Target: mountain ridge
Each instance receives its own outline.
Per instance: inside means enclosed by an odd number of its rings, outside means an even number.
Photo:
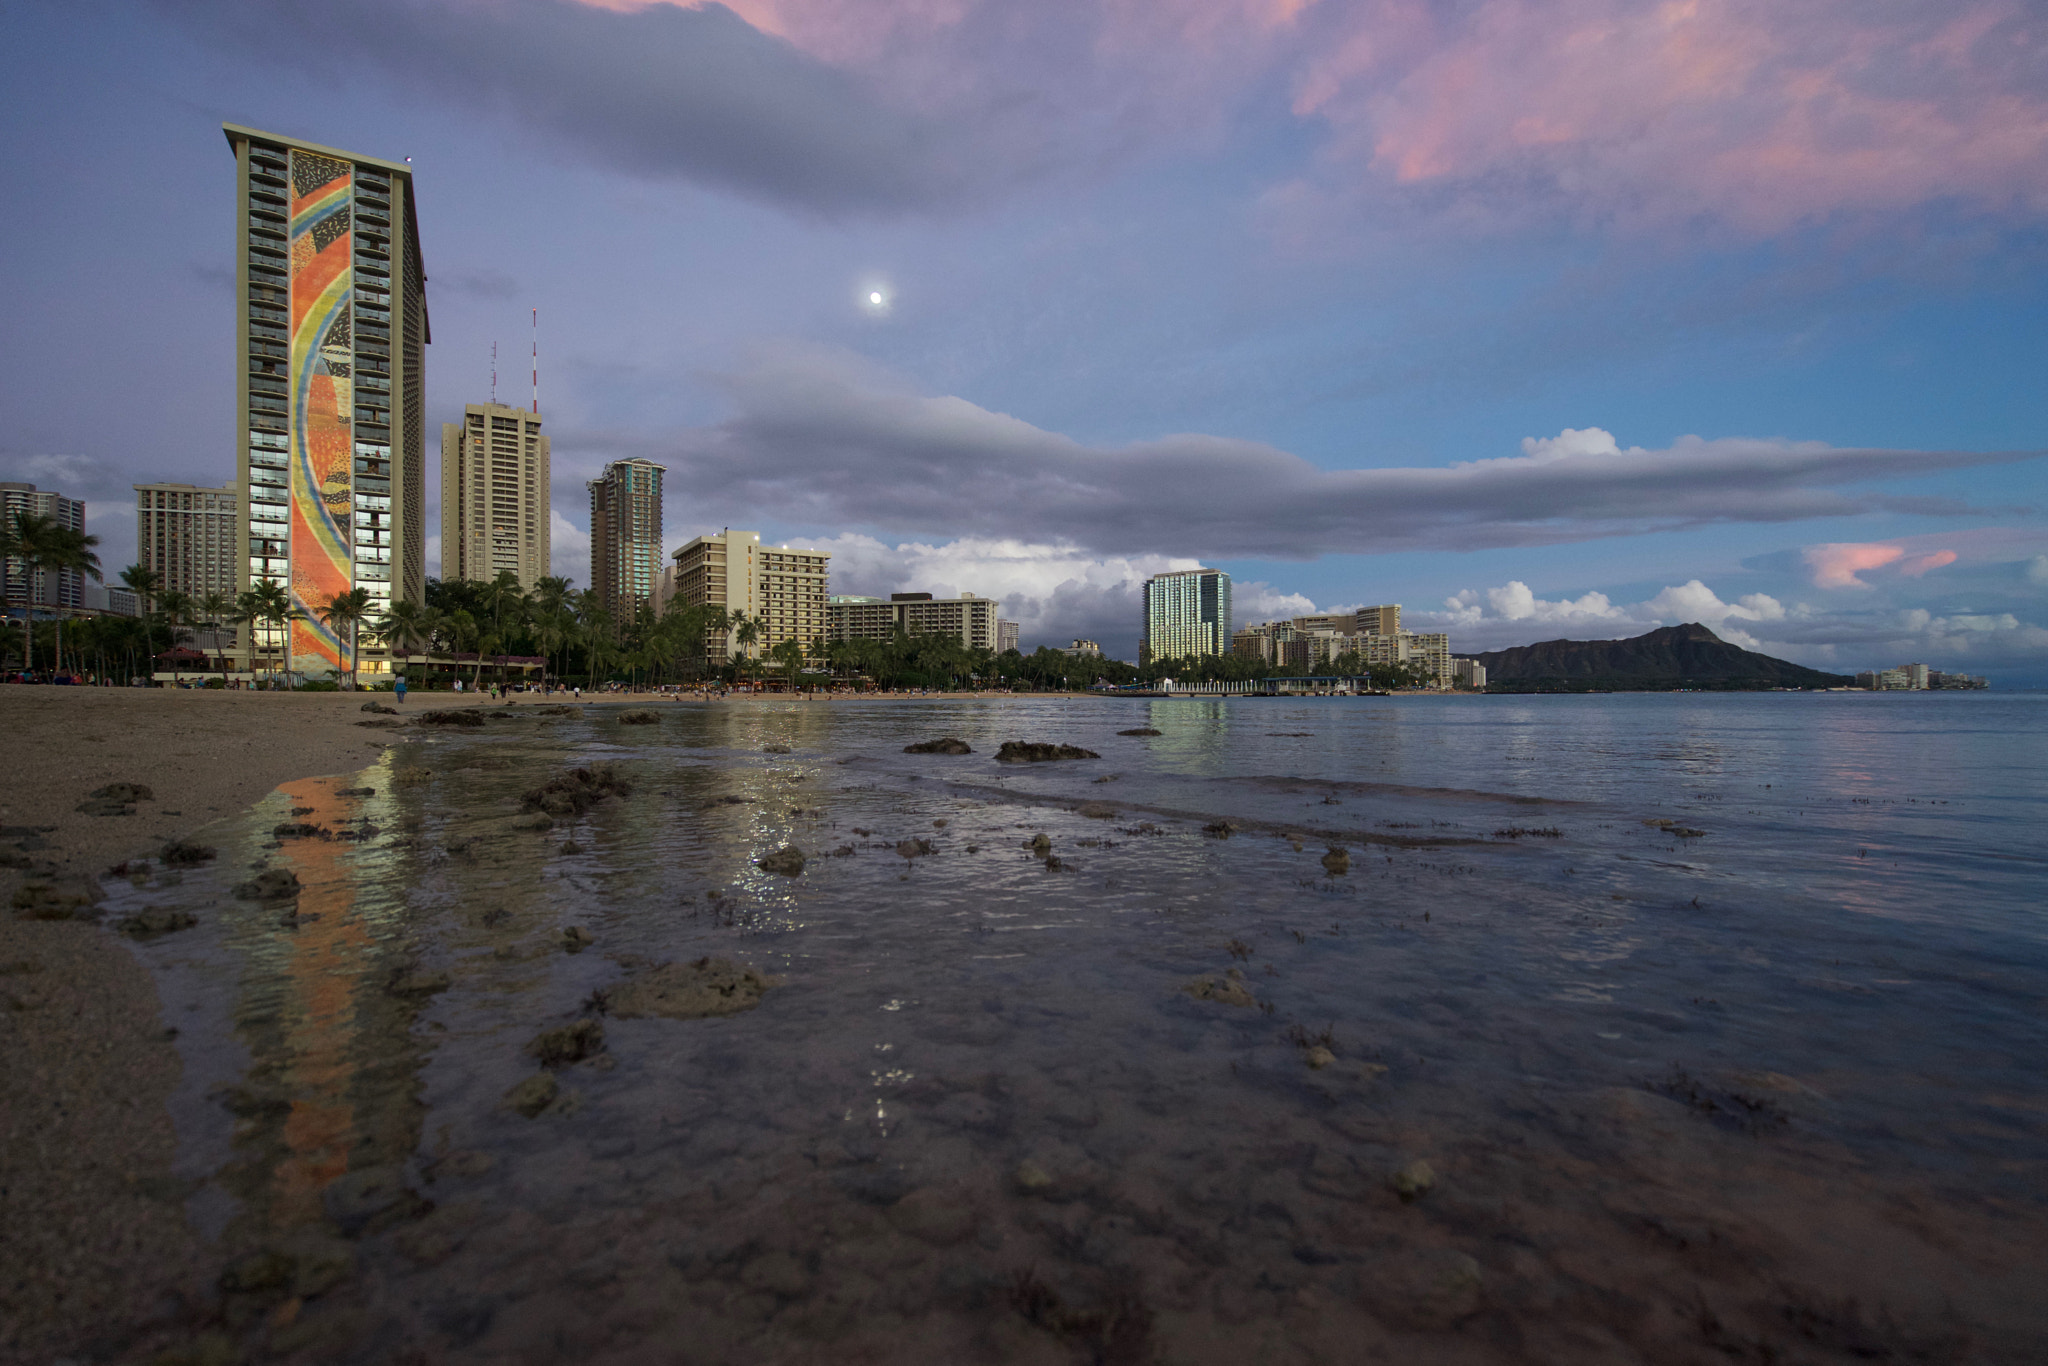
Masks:
[[[1851,685],[1852,678],[1809,668],[1726,643],[1705,625],[1697,622],[1656,629],[1637,638],[1586,641],[1559,639],[1469,656],[1487,667],[1489,692],[1712,689],[1716,690],[1760,690],[1780,688],[1825,688]]]

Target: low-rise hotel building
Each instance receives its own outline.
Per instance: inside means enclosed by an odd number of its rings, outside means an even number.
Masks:
[[[826,603],[827,638],[836,641],[862,639],[889,640],[900,630],[912,635],[938,634],[956,637],[965,648],[998,650],[999,601],[963,592],[958,597],[941,599],[928,592],[893,593],[888,599],[853,596],[832,596]]]
[[[829,553],[788,546],[762,545],[758,532],[730,529],[695,538],[674,552],[670,569],[663,574],[655,596],[656,611],[666,611],[671,598],[689,605],[715,605],[734,619],[743,614],[758,624],[759,634],[748,653],[759,659],[784,641],[795,640],[807,649],[827,636]],[[707,653],[716,664],[730,659],[737,651],[735,627],[707,635]]]

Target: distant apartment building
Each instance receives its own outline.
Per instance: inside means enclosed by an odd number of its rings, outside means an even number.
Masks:
[[[1429,633],[1401,632],[1400,636],[1409,642],[1409,663],[1422,665],[1426,679],[1433,687],[1446,688],[1452,686],[1454,680],[1452,657],[1447,633]]]
[[[1457,686],[1475,690],[1483,690],[1487,685],[1487,668],[1475,660],[1464,658],[1457,658],[1452,661],[1452,680]]]
[[[997,623],[997,653],[1005,653],[1020,650],[1020,623],[1012,620],[999,619]]]
[[[833,596],[826,603],[826,638],[830,640],[891,639],[899,629],[911,635],[934,634],[956,637],[965,648],[998,650],[999,601],[964,592],[954,598],[937,598],[928,592],[893,593],[888,600],[873,597]]]
[[[1390,633],[1348,631],[1334,628],[1355,623],[1349,615],[1322,615],[1269,622],[1239,630],[1232,636],[1231,653],[1276,667],[1334,670],[1347,656],[1366,670],[1419,664],[1431,686],[1449,687],[1455,679],[1447,634],[1398,631]],[[1398,622],[1399,606],[1366,609],[1375,623]]]
[[[666,468],[640,457],[609,463],[598,479],[589,481],[591,540],[591,590],[616,625],[629,619],[641,603],[653,600],[663,571],[662,536],[662,480]]]
[[[36,607],[74,611],[84,608],[84,575],[71,571],[30,570],[25,561],[9,556],[0,563],[0,589],[7,607],[18,609]],[[85,503],[49,490],[38,490],[33,483],[0,481],[0,525],[12,526],[17,516],[44,517],[60,526],[83,534],[85,523]]]
[[[1861,672],[1855,675],[1855,687],[1882,691],[1975,690],[1988,688],[1988,681],[1984,677],[1932,669],[1922,664],[1905,664],[1891,669]]]
[[[112,616],[137,617],[142,615],[140,598],[135,592],[119,585],[87,584],[83,590],[87,608]],[[222,638],[232,642],[234,632],[227,630],[216,633]]]
[[[794,640],[806,648],[827,637],[829,553],[787,546],[762,545],[758,532],[726,529],[714,535],[696,537],[674,552],[672,567],[664,576],[658,610],[666,610],[670,601],[721,608],[733,619],[742,615],[758,624],[758,637],[749,650],[753,657],[763,657],[781,642]],[[734,629],[708,634],[705,647],[712,662],[725,662],[739,651]]]
[[[1085,656],[1099,658],[1105,654],[1098,642],[1087,639],[1075,639],[1062,652],[1075,657]]]
[[[462,422],[443,424],[441,440],[441,579],[488,582],[509,570],[529,592],[550,571],[550,438],[542,432],[542,416],[536,411],[491,403],[467,405]]]
[[[237,556],[236,590],[269,581],[285,588],[303,617],[290,626],[293,667],[314,672],[341,669],[349,635],[319,618],[319,609],[337,595],[362,588],[376,616],[394,600],[424,602],[424,348],[431,340],[410,164],[368,157],[230,124],[222,127],[236,160],[235,392],[237,479],[247,552]],[[354,667],[361,673],[385,673],[390,666],[379,642],[365,634]],[[282,631],[266,627],[254,631],[256,653],[275,658],[282,653]]]
[[[1143,653],[1154,660],[1193,657],[1219,657],[1231,650],[1232,636],[1231,580],[1227,573],[1210,568],[1157,574],[1144,583]]]
[[[231,599],[238,590],[241,531],[239,490],[234,486],[210,488],[179,483],[134,484],[137,501],[137,564],[159,575],[158,592],[176,592],[198,600],[216,592]]]
[[[1401,607],[1397,603],[1359,608],[1354,614],[1349,628],[1353,634],[1393,636],[1401,633]]]

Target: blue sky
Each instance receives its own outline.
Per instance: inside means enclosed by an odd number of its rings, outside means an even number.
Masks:
[[[487,396],[494,339],[503,399],[526,397],[529,308],[542,310],[542,403],[554,441],[557,570],[588,580],[584,479],[624,453],[669,465],[668,540],[735,525],[833,550],[835,591],[964,590],[1003,595],[1029,645],[1086,636],[1135,652],[1137,584],[1161,568],[1218,563],[1238,579],[1239,620],[1390,600],[1468,650],[1701,619],[1746,646],[1841,670],[1915,661],[2048,685],[2048,432],[2048,20],[2024,3],[1641,4],[1617,0],[1152,0],[1007,6],[984,0],[739,0],[732,8],[614,0],[372,0],[321,9],[229,0],[11,6],[0,62],[4,141],[0,468],[86,499],[111,567],[133,555],[132,481],[232,477],[232,174],[223,120],[415,163],[435,341],[427,360],[432,424]]]

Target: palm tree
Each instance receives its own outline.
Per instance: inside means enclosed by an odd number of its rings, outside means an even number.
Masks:
[[[479,595],[484,605],[491,613],[493,633],[501,639],[505,636],[506,616],[509,611],[515,625],[525,617],[530,605],[516,574],[504,569],[492,581],[481,588]]]
[[[740,646],[742,671],[745,662],[750,656],[752,647],[760,641],[764,621],[760,615],[750,616],[742,610],[731,615],[733,640]]]
[[[595,687],[601,674],[608,672],[609,664],[618,657],[618,649],[610,614],[599,606],[591,611],[582,632],[590,684]]]
[[[535,619],[535,636],[544,656],[549,658],[551,663],[556,652],[565,649],[574,634],[574,619],[567,611],[558,606],[553,608],[541,607]]]
[[[238,612],[246,612],[248,620],[279,632],[282,642],[282,663],[288,686],[291,672],[291,626],[306,616],[292,601],[289,591],[275,580],[261,580],[253,588],[238,598]]]
[[[122,583],[137,594],[142,611],[146,616],[154,607],[154,596],[163,585],[163,577],[157,572],[138,563],[124,569],[119,576]]]
[[[92,548],[98,544],[98,537],[59,524],[52,518],[17,512],[6,547],[10,555],[23,561],[29,580],[27,616],[33,621],[34,576],[39,571],[55,574],[76,573],[101,581],[100,561]],[[55,634],[55,667],[61,670],[62,650],[62,612],[59,604]]]
[[[219,633],[224,629],[235,607],[231,596],[218,591],[211,591],[193,600],[195,626],[213,636],[214,652],[221,667],[222,681],[225,686],[226,661],[225,652],[220,649]]]
[[[424,609],[418,604],[402,598],[388,603],[382,615],[370,623],[372,633],[384,642],[393,653],[402,653],[408,663],[422,645],[432,645],[433,625],[427,618],[432,609]]]
[[[794,690],[798,673],[804,661],[805,653],[803,645],[795,639],[786,639],[773,646],[769,653],[770,658],[785,667],[790,687]]]
[[[358,626],[370,608],[370,595],[366,588],[359,587],[333,595],[327,602],[316,609],[320,617],[339,637],[345,628],[348,636],[348,649],[346,667],[343,671],[343,688],[353,690],[357,665]]]

